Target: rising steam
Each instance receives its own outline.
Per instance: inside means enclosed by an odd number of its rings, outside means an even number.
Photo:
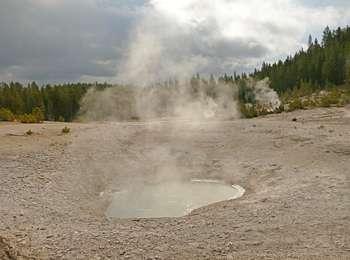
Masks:
[[[248,83],[248,87],[251,88],[254,94],[257,104],[264,106],[269,112],[272,112],[279,108],[282,104],[276,91],[275,91],[269,87],[270,82],[268,78],[264,78],[266,79],[260,81],[256,81],[252,79],[248,79],[247,81]]]
[[[121,83],[132,87],[125,87],[119,86],[101,91],[90,89],[82,102],[81,114],[88,120],[115,120],[120,121],[140,119],[145,120],[157,118],[172,117],[201,120],[217,118],[230,119],[240,117],[237,94],[238,88],[234,83],[228,83],[218,82],[213,79],[207,80],[196,78],[189,79],[198,72],[203,72],[209,67],[213,67],[212,51],[223,53],[229,52],[228,46],[235,44],[228,43],[222,33],[215,33],[216,29],[215,21],[204,11],[213,5],[207,1],[203,6],[199,0],[193,1],[193,5],[183,2],[176,4],[175,10],[190,11],[192,17],[197,17],[191,12],[197,9],[204,15],[204,19],[179,19],[179,14],[175,15],[163,8],[171,2],[152,0],[145,9],[134,29],[130,33],[130,43],[118,68],[118,78]],[[276,92],[270,89],[268,80],[259,81],[247,80],[248,86],[254,93],[256,102],[267,107],[272,111],[279,107],[281,103]],[[230,53],[236,53],[238,58],[240,50],[231,50]],[[226,55],[222,55],[222,62],[227,62]],[[220,65],[210,73],[220,70]]]
[[[190,39],[193,37],[192,32],[188,27],[180,24],[154,9],[145,11],[144,16],[131,33],[131,43],[118,69],[118,74],[117,78],[123,83],[132,84],[139,86],[148,86],[157,82],[168,80],[170,78],[175,78],[182,80],[191,76],[205,67],[208,62],[207,58],[201,55],[193,55],[193,47]]]
[[[81,104],[81,114],[83,119],[90,121],[113,121],[148,120],[162,118],[178,118],[195,120],[222,119],[231,119],[239,117],[239,113],[236,98],[237,89],[234,85],[203,81],[198,80],[195,84],[191,85],[190,82],[175,82],[171,84],[161,85],[156,85],[148,87],[137,87],[115,86],[104,90],[90,89],[84,97]]]
[[[189,32],[179,24],[169,22],[158,13],[144,18],[142,23],[137,26],[132,34],[133,41],[128,50],[123,64],[119,69],[119,78],[124,85],[115,86],[101,90],[91,88],[82,100],[81,109],[81,115],[85,120],[100,121],[143,121],[136,124],[121,124],[128,127],[137,125],[139,134],[130,136],[127,130],[116,129],[115,123],[108,123],[101,135],[109,140],[108,145],[102,149],[107,150],[112,154],[122,148],[120,143],[127,143],[127,149],[122,153],[128,156],[116,163],[115,158],[103,158],[103,163],[90,160],[84,163],[87,171],[108,172],[115,172],[115,186],[108,189],[120,192],[127,190],[135,191],[135,199],[138,200],[146,184],[155,183],[178,183],[187,182],[193,178],[198,179],[215,179],[232,182],[236,169],[231,168],[210,172],[207,168],[207,164],[211,157],[206,150],[199,149],[192,141],[201,136],[206,140],[205,133],[219,129],[222,120],[240,118],[238,99],[239,86],[232,82],[226,82],[222,80],[208,79],[193,76],[197,71],[201,71],[207,62],[206,58],[196,55],[191,55],[190,47],[186,43],[186,37],[191,37]],[[247,79],[248,86],[254,93],[256,101],[263,105],[269,105],[273,109],[280,106],[280,102],[276,93],[268,87],[268,80],[257,82],[252,79]],[[155,196],[152,200],[142,204],[158,205],[162,198]],[[179,189],[177,193],[183,193],[184,189]],[[181,35],[177,33],[182,30]]]

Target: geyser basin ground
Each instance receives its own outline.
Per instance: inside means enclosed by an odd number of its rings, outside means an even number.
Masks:
[[[263,118],[222,122],[210,122],[196,126],[182,123],[174,130],[174,124],[160,123],[118,123],[48,123],[32,125],[0,122],[0,259],[18,258],[22,255],[32,257],[23,259],[239,259],[253,259],[257,256],[264,256],[269,259],[299,258],[314,258],[326,256],[330,259],[340,259],[349,257],[350,201],[349,177],[350,161],[350,109],[330,108],[328,109],[304,110],[267,116]],[[107,194],[117,190],[122,190],[130,184],[162,181],[161,174],[170,172],[185,180],[198,179],[212,179],[239,184],[247,190],[242,198],[213,204],[196,210],[191,214],[178,218],[132,219],[106,218]],[[72,129],[69,135],[60,135],[65,125]],[[31,136],[23,135],[29,128],[35,133]],[[166,152],[162,147],[170,147]]]
[[[148,218],[171,217],[180,217],[189,214],[192,210],[214,203],[222,201],[236,199],[240,197],[244,194],[244,189],[236,185],[228,185],[218,181],[212,180],[193,180],[189,182],[169,182],[142,186],[114,193],[112,202],[107,211],[107,216],[117,218]]]

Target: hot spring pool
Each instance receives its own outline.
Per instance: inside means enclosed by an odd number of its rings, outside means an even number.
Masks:
[[[171,217],[180,217],[186,215],[195,209],[217,202],[239,198],[244,194],[244,189],[239,186],[233,185],[228,185],[217,181],[207,180],[193,180],[189,182],[173,182],[142,186],[114,193],[112,198],[112,202],[107,210],[106,215],[112,218],[148,218]]]

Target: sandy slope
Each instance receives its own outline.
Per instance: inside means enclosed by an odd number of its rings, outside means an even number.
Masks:
[[[79,259],[158,257],[162,259],[225,256],[288,256],[292,257],[309,255],[350,256],[350,110],[342,108],[332,108],[275,115],[257,119],[202,123],[187,121],[170,122],[166,120],[149,123],[123,123],[69,124],[72,130],[69,135],[60,135],[61,129],[67,124],[57,123],[47,123],[40,125],[0,124],[0,258],[20,257]],[[108,220],[104,216],[110,193],[132,184],[141,185],[146,182],[168,180],[174,178],[214,178],[243,186],[248,191],[241,199],[214,204],[194,211],[188,216],[180,218],[137,220]],[[31,137],[22,135],[30,128],[35,132]]]

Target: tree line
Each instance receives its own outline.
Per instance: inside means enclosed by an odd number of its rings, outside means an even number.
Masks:
[[[89,87],[96,87],[101,89],[111,86],[105,83],[103,84],[91,84],[81,83],[71,84],[51,85],[39,86],[34,82],[25,86],[17,82],[8,83],[0,83],[0,119],[11,121],[15,119],[27,123],[35,122],[44,120],[53,121],[64,121],[68,122],[73,120],[76,116],[80,108],[80,102]]]
[[[299,51],[293,56],[288,56],[284,61],[280,60],[274,64],[263,63],[261,70],[256,70],[250,76],[259,79],[269,78],[271,83],[270,86],[280,94],[294,89],[299,87],[304,83],[308,83],[311,88],[318,89],[323,89],[332,86],[338,86],[349,82],[350,76],[350,27],[348,26],[345,28],[341,28],[331,31],[329,27],[325,28],[321,43],[317,38],[313,40],[311,35],[309,36],[308,49]]]
[[[241,111],[246,117],[252,117],[268,113],[265,108],[256,103],[255,93],[249,85],[250,79],[260,80],[269,79],[269,86],[278,93],[282,101],[281,106],[274,112],[288,111],[313,107],[328,107],[333,105],[340,106],[350,103],[350,27],[348,27],[331,30],[328,26],[324,29],[321,43],[317,38],[313,40],[311,34],[309,37],[307,50],[300,50],[293,56],[289,56],[285,59],[271,64],[264,62],[260,69],[255,69],[253,73],[247,74],[246,73],[229,75],[226,74],[218,79],[222,81],[234,83],[238,88],[238,99],[240,103]]]
[[[193,95],[204,92],[214,99],[217,93],[217,88],[221,83],[228,84],[233,87],[238,87],[238,100],[243,104],[255,102],[254,94],[249,86],[249,79],[262,80],[269,77],[270,87],[278,93],[281,97],[289,93],[304,92],[313,92],[337,86],[350,88],[350,26],[333,30],[328,27],[324,30],[321,42],[309,36],[309,45],[307,50],[301,50],[293,56],[288,56],[284,61],[280,60],[271,64],[264,62],[261,68],[248,75],[246,73],[230,75],[226,74],[216,79],[212,74],[209,79],[201,78],[198,73],[189,80],[189,88]],[[36,122],[44,120],[55,121],[72,121],[77,115],[80,109],[82,97],[86,94],[87,90],[93,87],[99,90],[113,86],[109,84],[91,84],[83,83],[52,85],[39,86],[34,82],[26,85],[16,82],[0,83],[0,120],[16,120],[24,122]],[[173,88],[178,86],[178,81],[174,79],[157,85],[164,88]]]

